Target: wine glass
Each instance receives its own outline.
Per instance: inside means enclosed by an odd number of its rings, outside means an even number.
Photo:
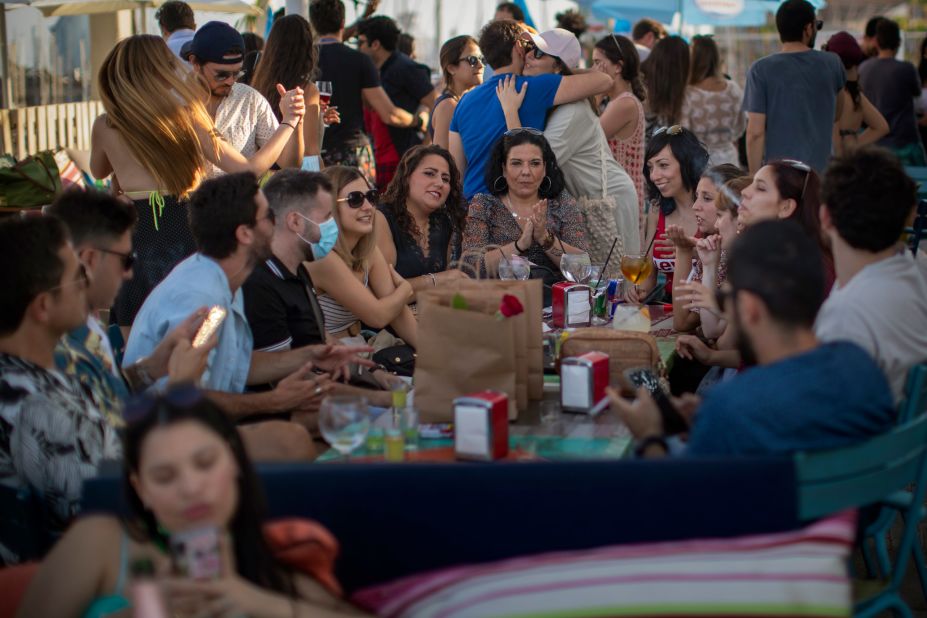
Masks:
[[[620,263],[621,270],[626,280],[635,285],[647,279],[653,273],[653,262],[649,255],[645,254],[631,254],[622,256]]]
[[[322,400],[320,411],[319,424],[322,435],[331,446],[347,458],[355,449],[363,443],[370,428],[370,420],[368,410],[368,403],[365,397],[349,396],[329,396]]]
[[[332,81],[317,81],[316,84],[320,94],[320,101],[326,105],[330,105],[330,100],[332,96]]]
[[[591,259],[587,253],[572,254],[566,253],[561,256],[560,267],[562,273],[567,280],[574,283],[587,283],[590,279],[592,275],[592,268]]]
[[[526,280],[530,278],[531,271],[529,259],[519,256],[512,256],[508,258],[501,258],[498,265],[499,278],[503,280]]]

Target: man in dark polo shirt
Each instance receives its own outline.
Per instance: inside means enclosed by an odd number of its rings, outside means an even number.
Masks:
[[[276,173],[262,188],[275,219],[275,229],[271,245],[272,257],[257,266],[243,285],[245,312],[253,337],[255,351],[268,352],[292,349],[327,342],[323,314],[319,306],[310,276],[303,262],[322,258],[332,250],[338,238],[338,227],[332,215],[334,200],[331,182],[323,174],[292,169],[286,169]],[[344,394],[355,393],[364,395],[375,405],[390,406],[391,394],[387,391],[369,390],[338,384],[334,391]],[[371,376],[380,387],[388,387],[393,377],[385,372],[375,371]]]
[[[357,40],[358,50],[368,56],[379,70],[382,85],[393,104],[400,108],[423,118],[423,125],[427,127],[427,117],[433,107],[436,95],[431,79],[430,70],[397,50],[400,31],[394,20],[386,16],[375,16],[359,22]],[[423,142],[424,132],[416,128],[386,126],[376,115],[370,115],[375,142],[375,151],[377,170],[377,184],[383,191],[394,175],[399,161],[407,150]],[[378,136],[388,136],[389,143],[381,143]],[[385,127],[387,131],[377,130]]]

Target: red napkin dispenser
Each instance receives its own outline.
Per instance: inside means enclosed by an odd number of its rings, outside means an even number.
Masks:
[[[508,425],[509,399],[505,393],[493,391],[483,391],[453,400],[455,436],[455,453],[458,459],[479,460],[487,461],[504,458],[508,455],[509,447]]]
[[[610,373],[609,356],[601,352],[593,351],[574,357],[568,357],[561,360],[561,408],[566,411],[587,413],[605,396],[605,390],[609,383]]]
[[[592,303],[591,288],[587,285],[565,282],[560,282],[552,285],[552,307],[553,325],[557,328],[587,327],[591,325],[592,309]]]

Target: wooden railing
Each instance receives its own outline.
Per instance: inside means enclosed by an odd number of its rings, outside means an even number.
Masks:
[[[96,117],[103,113],[102,103],[98,101],[85,102],[60,104],[10,109],[0,109],[0,134],[2,134],[2,152],[12,154],[17,160],[40,151],[67,148],[89,151],[91,143],[91,128]]]

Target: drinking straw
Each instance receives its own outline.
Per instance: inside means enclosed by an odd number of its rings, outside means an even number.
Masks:
[[[599,285],[602,279],[607,271],[607,267],[609,263],[611,257],[618,241],[618,237],[616,237],[612,245],[605,261],[602,267],[598,281],[596,283],[594,290],[598,290]]]

